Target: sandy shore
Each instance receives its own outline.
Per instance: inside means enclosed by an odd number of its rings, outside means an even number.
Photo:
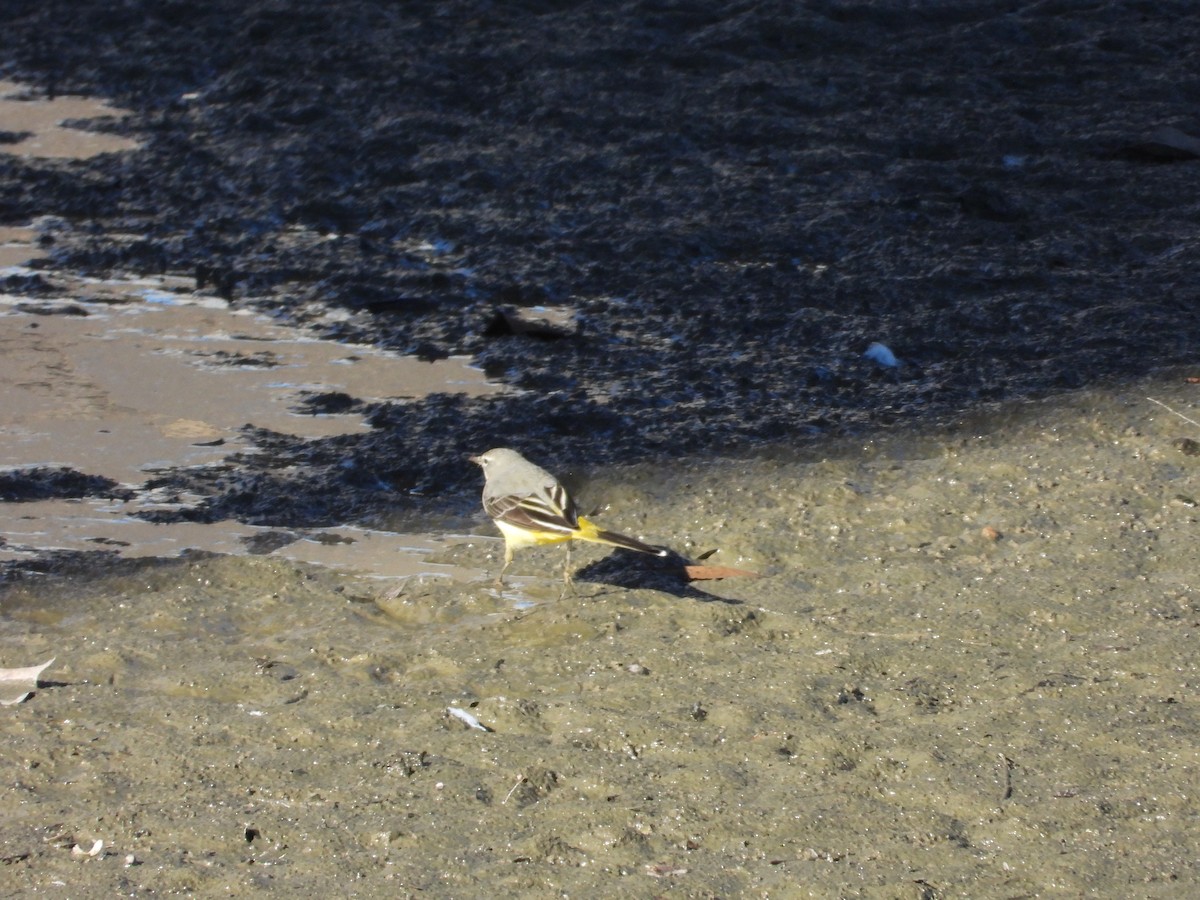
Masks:
[[[34,698],[3,713],[5,772],[0,844],[9,892],[240,894],[264,886],[312,895],[473,896],[1182,896],[1195,891],[1200,729],[1195,633],[1200,618],[1199,461],[1180,440],[1200,434],[1146,396],[1197,419],[1197,387],[1177,378],[994,412],[951,432],[848,443],[825,458],[718,462],[600,473],[584,490],[607,523],[765,575],[688,587],[625,557],[581,550],[577,595],[558,601],[557,551],[518,556],[516,583],[501,595],[484,579],[417,578],[383,583],[256,557],[130,562],[109,573],[21,582],[4,590],[0,662],[15,667],[58,657]],[[486,536],[451,545],[437,561],[490,570],[500,549],[485,523],[474,524]],[[469,728],[449,707],[473,715],[488,731]]]

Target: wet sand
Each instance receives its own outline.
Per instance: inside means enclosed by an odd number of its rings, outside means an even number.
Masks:
[[[812,454],[594,473],[582,496],[603,523],[764,575],[686,586],[635,558],[580,549],[576,595],[558,600],[558,548],[518,555],[513,585],[497,594],[487,576],[379,581],[254,556],[115,563],[109,574],[27,580],[4,588],[0,665],[27,665],[57,656],[36,696],[3,714],[5,770],[0,846],[9,892],[229,894],[267,887],[310,895],[469,896],[1184,896],[1197,891],[1196,837],[1200,763],[1195,636],[1200,617],[1200,459],[1188,452],[1197,429],[1144,398],[1150,395],[1197,420],[1199,388],[1174,374],[1160,381],[987,412],[947,433],[895,435]],[[482,536],[448,543],[435,562],[494,572],[501,548],[486,521],[460,523]],[[473,730],[447,708],[463,709],[491,730]]]

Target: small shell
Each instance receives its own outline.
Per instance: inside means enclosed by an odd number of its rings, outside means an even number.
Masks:
[[[488,732],[493,730],[480,722],[478,718],[460,708],[454,707],[447,707],[447,712],[453,717],[458,719],[463,722],[472,729]]]

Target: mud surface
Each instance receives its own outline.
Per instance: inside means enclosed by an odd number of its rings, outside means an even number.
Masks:
[[[1195,850],[1200,763],[1195,637],[1200,621],[1199,465],[1178,443],[1190,428],[1137,393],[1079,395],[1040,409],[1012,410],[995,434],[972,429],[845,447],[825,460],[684,464],[673,473],[629,469],[585,488],[623,510],[614,523],[633,529],[647,514],[684,549],[721,548],[715,559],[764,572],[766,577],[690,586],[624,555],[579,551],[576,595],[558,601],[558,549],[518,556],[515,583],[501,596],[484,577],[467,584],[416,578],[386,586],[255,557],[127,563],[69,584],[28,580],[3,591],[0,661],[23,666],[58,656],[33,699],[3,712],[4,803],[0,811],[0,844],[8,892],[241,894],[256,888],[341,896],[1181,897],[1200,889]],[[494,570],[501,547],[490,538],[447,548],[441,561]],[[1178,408],[1195,390],[1157,384],[1154,395]],[[468,727],[450,708],[472,715],[487,731]]]
[[[321,330],[423,355],[475,354],[495,377],[532,392],[499,400],[448,399],[378,407],[373,434],[311,443],[287,439],[228,478],[180,471],[171,486],[204,496],[192,517],[273,519],[276,525],[370,521],[403,502],[463,504],[476,487],[462,452],[517,443],[553,467],[657,459],[766,442],[806,442],[851,429],[950,417],[983,401],[1040,394],[1193,359],[1198,340],[1196,156],[1157,129],[1200,135],[1200,24],[1186,3],[701,3],[439,3],[434,11],[377,3],[6,3],[0,75],[28,83],[34,94],[85,91],[132,112],[94,126],[142,142],[144,150],[78,162],[0,158],[0,221],[17,225],[50,214],[43,239],[57,263],[86,273],[191,274],[219,296],[265,305],[302,324],[335,305],[354,314]],[[565,336],[514,334],[501,308],[550,303],[573,307],[576,327]],[[861,356],[871,340],[887,343],[907,365],[884,372]],[[257,496],[284,500],[265,512]]]
[[[22,155],[28,131],[0,128],[0,227],[34,227],[41,259],[0,283],[20,315],[68,317],[55,277],[189,280],[197,294],[302,330],[431,359],[470,355],[509,392],[402,399],[404,385],[313,396],[312,412],[359,411],[371,428],[315,438],[251,421],[239,433],[250,450],[120,483],[84,460],[5,473],[5,511],[156,495],[171,501],[139,517],[151,530],[219,522],[269,551],[329,525],[368,540],[378,525],[491,534],[478,515],[478,474],[462,457],[494,445],[516,446],[579,485],[603,524],[765,576],[691,585],[641,559],[581,550],[577,595],[559,600],[558,552],[521,554],[506,593],[489,587],[501,550],[495,537],[442,541],[432,560],[465,578],[360,578],[263,556],[124,559],[105,547],[10,566],[0,582],[0,667],[57,659],[32,700],[3,712],[0,853],[11,892],[234,894],[268,886],[304,895],[597,896],[1182,896],[1196,893],[1198,549],[1197,390],[1174,365],[1196,364],[1200,22],[1185,3],[441,3],[430,9],[379,3],[53,3],[1,2],[0,77],[27,85],[29,103],[76,92],[111,102],[111,116],[88,126],[141,147],[84,159]],[[877,340],[903,361],[888,369],[862,355]],[[331,565],[350,553],[329,533]]]

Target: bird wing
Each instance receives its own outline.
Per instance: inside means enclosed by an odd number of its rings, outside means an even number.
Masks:
[[[491,518],[503,521],[527,530],[562,533],[573,533],[579,529],[578,515],[575,503],[560,484],[554,483],[531,493],[522,495],[512,494],[485,497],[483,503],[485,511]]]

